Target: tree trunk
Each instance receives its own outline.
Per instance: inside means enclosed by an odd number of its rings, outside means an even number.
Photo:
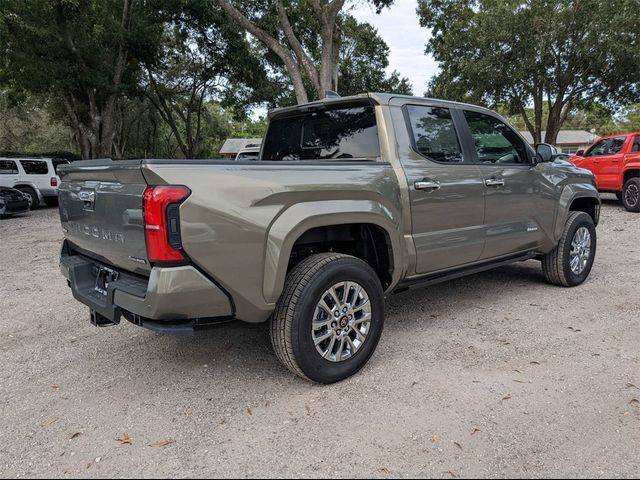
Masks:
[[[107,101],[101,112],[99,129],[97,137],[99,138],[97,158],[111,158],[112,154],[115,131],[115,97],[111,96]]]
[[[324,98],[326,90],[337,90],[337,73],[339,52],[341,40],[341,33],[336,24],[338,14],[344,6],[346,0],[311,0],[311,5],[320,22],[321,50],[321,59],[319,67],[315,65],[304,50],[290,23],[282,0],[276,0],[275,4],[279,22],[286,39],[285,45],[255,24],[239,10],[228,0],[215,0],[234,21],[261,42],[282,60],[290,77],[298,103],[307,103],[309,98],[305,88],[302,74],[304,70],[313,87],[317,99]]]
[[[217,2],[233,20],[263,43],[266,47],[273,51],[283,62],[291,79],[298,104],[308,102],[308,96],[304,84],[301,70],[291,49],[284,46],[276,39],[268,33],[256,25],[250,20],[227,0],[217,0]]]
[[[543,110],[543,105],[542,90],[536,82],[534,90],[534,133],[534,144],[538,144],[542,142],[542,132]]]
[[[562,118],[563,106],[561,101],[557,100],[551,107],[549,111],[549,114],[545,136],[545,143],[548,143],[554,145],[557,143],[557,137],[559,132],[562,125]]]

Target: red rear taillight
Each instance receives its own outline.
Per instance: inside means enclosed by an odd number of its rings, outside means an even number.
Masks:
[[[156,186],[146,188],[143,195],[144,225],[148,259],[151,262],[172,262],[181,261],[185,259],[181,251],[182,247],[181,242],[179,219],[179,205],[191,194],[188,188],[180,186]]]
[[[50,186],[53,187],[57,187],[58,185],[58,181],[56,177],[51,177],[50,182]]]

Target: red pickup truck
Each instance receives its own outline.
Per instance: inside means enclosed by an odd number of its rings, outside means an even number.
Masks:
[[[570,160],[575,165],[592,171],[596,178],[598,191],[614,193],[629,212],[640,212],[640,132],[632,133],[607,136],[600,139],[585,151],[580,150]]]

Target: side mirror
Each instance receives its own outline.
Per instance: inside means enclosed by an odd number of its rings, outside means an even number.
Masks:
[[[538,162],[549,162],[553,160],[553,159],[558,153],[557,149],[551,144],[543,143],[536,145],[536,154]]]
[[[577,156],[583,157],[585,152],[585,150],[581,149],[579,150],[574,154]]]

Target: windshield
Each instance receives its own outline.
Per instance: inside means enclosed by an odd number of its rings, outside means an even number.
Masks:
[[[323,110],[302,113],[273,120],[270,124],[265,140],[262,160],[315,160],[338,159],[363,159],[374,160],[380,158],[380,151],[374,107],[370,104],[354,106],[336,105]]]

